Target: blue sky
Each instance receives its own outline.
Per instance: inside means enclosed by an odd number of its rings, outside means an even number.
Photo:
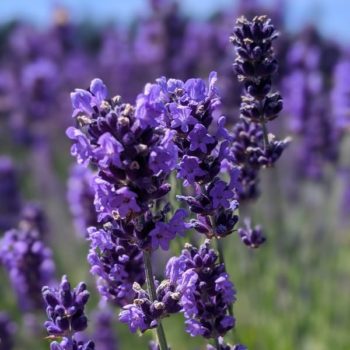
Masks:
[[[50,23],[52,10],[57,4],[62,4],[70,10],[72,17],[78,20],[86,18],[93,18],[96,22],[116,20],[120,22],[127,22],[134,16],[142,13],[147,10],[147,0],[38,0],[0,0],[0,22],[15,18],[23,18],[33,22],[39,25],[45,25]],[[326,35],[340,37],[350,43],[350,0],[286,0],[287,4],[287,18],[288,28],[295,31],[308,21],[312,21],[317,23]],[[232,6],[236,0],[179,0],[182,8],[188,14],[203,18],[209,15],[215,9],[226,6]],[[264,0],[260,2],[264,2],[273,3],[278,0]]]

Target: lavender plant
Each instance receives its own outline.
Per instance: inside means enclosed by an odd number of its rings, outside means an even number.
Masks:
[[[168,346],[161,320],[175,313],[183,312],[186,320],[186,331],[191,335],[212,339],[217,349],[226,348],[221,338],[236,325],[231,308],[236,293],[227,273],[221,239],[233,232],[238,219],[236,211],[247,185],[246,174],[254,170],[253,187],[260,168],[273,165],[286,147],[287,141],[277,141],[268,134],[266,123],[276,118],[283,106],[280,94],[271,92],[271,77],[278,67],[271,44],[277,35],[274,28],[266,17],[255,17],[252,22],[239,18],[232,40],[237,47],[238,57],[234,66],[245,86],[245,94],[242,98],[241,113],[244,120],[237,125],[232,135],[225,126],[226,118],[215,113],[221,102],[216,85],[217,77],[215,72],[210,73],[208,85],[201,79],[180,80],[161,78],[147,85],[134,104],[122,103],[119,95],[109,99],[107,88],[101,79],[93,79],[88,90],[76,89],[71,95],[73,114],[77,127],[69,127],[66,134],[73,142],[71,152],[79,164],[93,166],[98,170],[91,181],[95,194],[94,203],[99,223],[87,229],[91,248],[88,257],[92,274],[98,276],[98,289],[102,296],[122,307],[119,317],[120,321],[127,324],[132,332],[156,328],[160,350],[167,350]],[[178,236],[183,236],[191,227],[208,238],[199,249],[187,244],[180,256],[169,259],[163,281],[154,280],[151,258],[156,249],[169,250],[172,241]],[[174,172],[186,189],[185,194],[177,195],[177,199],[185,203],[196,217],[186,223],[187,211],[182,208],[173,210],[167,196],[171,190],[169,178]],[[247,229],[240,229],[239,234],[246,245],[257,248],[265,239],[259,227],[253,229],[247,224]],[[245,144],[241,141],[242,135],[238,130],[248,128],[252,131]],[[209,246],[212,238],[217,240],[218,254]],[[147,290],[142,287],[146,280]]]
[[[84,282],[80,282],[73,290],[67,278],[68,277],[64,275],[58,288],[52,288],[45,285],[42,289],[42,296],[47,306],[46,310],[48,319],[45,323],[45,327],[49,335],[54,338],[60,337],[62,338],[60,342],[54,341],[50,344],[50,350],[94,350],[96,345],[91,341],[84,342],[76,340],[76,334],[86,329],[87,327],[88,320],[84,312],[85,305],[88,301],[90,295]]]

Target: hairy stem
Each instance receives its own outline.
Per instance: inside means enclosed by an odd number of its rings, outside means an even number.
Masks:
[[[147,289],[150,296],[152,302],[156,300],[156,290],[154,282],[152,266],[151,257],[151,253],[147,251],[143,251],[144,263],[145,267],[146,277]],[[160,320],[158,320],[158,325],[156,330],[157,334],[158,341],[160,348],[160,350],[168,350],[168,348],[165,334],[164,329]]]
[[[214,338],[215,346],[215,347],[217,350],[221,350],[221,345],[220,347],[219,339],[218,338]]]

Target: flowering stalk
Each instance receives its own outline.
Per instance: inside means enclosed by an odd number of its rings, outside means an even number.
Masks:
[[[150,252],[145,250],[143,253],[144,259],[144,263],[146,276],[146,280],[148,292],[150,296],[151,301],[153,302],[157,299],[156,290],[154,282],[153,270],[152,267],[151,254]],[[168,350],[168,348],[165,334],[164,329],[160,320],[159,319],[158,324],[156,329],[157,331],[157,335],[160,348],[160,350]]]
[[[244,91],[240,108],[241,120],[235,126],[233,132],[233,139],[232,156],[241,168],[240,180],[242,187],[240,194],[240,199],[248,199],[255,198],[259,195],[257,187],[259,172],[262,167],[272,166],[279,158],[289,142],[288,138],[281,141],[275,140],[273,136],[268,134],[267,123],[277,117],[283,106],[282,97],[278,92],[272,92],[272,77],[276,73],[278,66],[272,44],[278,35],[274,27],[266,16],[257,16],[250,21],[243,17],[239,18],[230,39],[235,47],[237,56],[234,64],[234,68],[238,76],[238,80],[244,83]]]
[[[50,350],[94,350],[96,345],[91,341],[77,341],[75,336],[77,332],[84,331],[88,325],[88,320],[85,314],[85,306],[89,299],[90,295],[84,282],[80,282],[73,290],[66,276],[63,276],[58,289],[52,288],[45,286],[42,289],[42,296],[47,306],[46,310],[48,319],[44,324],[45,327],[50,336],[54,338],[61,338],[60,344],[56,341],[52,342],[50,346]]]

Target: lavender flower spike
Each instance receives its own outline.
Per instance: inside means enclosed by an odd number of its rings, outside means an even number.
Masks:
[[[192,336],[202,336],[205,338],[217,338],[226,334],[226,332],[233,328],[235,323],[233,316],[227,315],[229,305],[234,302],[236,293],[223,264],[217,262],[218,256],[211,247],[208,240],[198,249],[190,245],[187,245],[180,256],[171,258],[167,265],[166,274],[171,283],[177,284],[176,290],[180,296],[180,303],[186,319],[186,331]]]
[[[33,311],[42,307],[41,291],[41,287],[46,284],[52,284],[54,280],[54,276],[55,266],[53,260],[51,251],[42,241],[38,231],[27,227],[27,229],[10,230],[6,232],[0,243],[0,261],[5,268],[9,276],[14,291],[17,297],[20,308],[24,311]]]
[[[88,300],[90,295],[86,288],[86,284],[84,282],[80,282],[75,289],[72,289],[68,280],[67,276],[63,276],[58,289],[51,288],[47,286],[42,288],[42,296],[47,306],[46,311],[49,319],[44,325],[50,335],[57,337],[63,337],[61,343],[55,342],[51,343],[50,350],[94,350],[94,343],[90,341],[84,342],[77,341],[74,337],[76,332],[86,330],[88,321],[84,311],[85,306]]]
[[[276,118],[283,105],[281,96],[277,93],[271,93],[272,84],[271,80],[272,76],[277,70],[278,64],[273,51],[272,42],[279,36],[274,27],[266,16],[258,16],[249,21],[244,17],[238,18],[231,40],[236,49],[237,56],[234,67],[238,75],[238,79],[244,83],[246,94],[242,99],[241,110],[242,116],[257,123],[263,123]]]
[[[6,312],[0,312],[0,350],[12,350],[14,345],[14,335],[16,330],[16,326],[10,319]]]

